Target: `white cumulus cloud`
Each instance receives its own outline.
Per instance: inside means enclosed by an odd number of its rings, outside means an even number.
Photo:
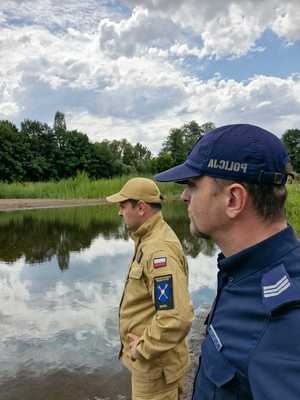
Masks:
[[[179,40],[182,35],[176,24],[172,20],[167,17],[154,16],[146,9],[139,7],[135,7],[130,18],[115,22],[108,19],[101,20],[99,27],[99,44],[101,49],[106,53],[114,57],[119,57],[122,55],[129,57],[139,54],[148,53],[148,48],[169,49],[176,40]]]
[[[272,29],[277,35],[285,38],[289,41],[295,41],[300,40],[300,9],[298,0],[291,2],[286,2],[279,7],[278,6],[278,11],[272,24]]]
[[[281,38],[282,43],[292,46],[300,37],[299,9],[297,0],[282,2],[277,0],[205,1],[200,3],[195,0],[146,0],[142,1],[130,0],[109,3],[96,0],[68,0],[63,3],[56,0],[2,0],[0,7],[0,119],[10,119],[17,123],[26,118],[37,119],[51,124],[56,110],[66,113],[68,128],[80,130],[88,134],[91,141],[126,138],[133,143],[140,141],[157,153],[170,129],[195,119],[199,124],[212,120],[216,125],[243,121],[259,124],[281,135],[286,129],[299,126],[300,122],[299,87],[299,75],[281,74],[275,76],[257,71],[243,80],[223,76],[221,67],[218,75],[213,78],[209,70],[216,60],[231,62],[244,57],[250,52],[262,52],[267,49],[259,40],[266,31],[271,31]],[[294,72],[299,73],[299,66],[294,62]],[[248,60],[255,65],[255,54]]]
[[[202,56],[220,57],[229,56],[234,56],[239,57],[254,49],[257,41],[265,30],[270,29],[276,34],[285,38],[290,41],[300,40],[300,26],[299,22],[300,14],[299,2],[296,0],[288,0],[284,2],[277,0],[267,0],[263,1],[253,0],[243,0],[239,1],[231,0],[225,0],[221,2],[217,0],[206,1],[200,3],[196,0],[177,1],[171,0],[145,0],[141,1],[133,0],[126,0],[126,3],[133,8],[141,5],[149,10],[154,14],[163,17],[167,16],[182,28],[190,28],[195,35],[199,35],[198,47],[202,49]]]

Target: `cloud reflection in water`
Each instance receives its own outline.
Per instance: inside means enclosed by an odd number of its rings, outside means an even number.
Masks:
[[[14,214],[7,227],[1,227],[3,240],[7,237],[2,250],[5,261],[0,261],[0,301],[2,305],[0,315],[1,327],[0,358],[1,366],[0,383],[25,371],[45,376],[51,371],[67,369],[73,371],[80,369],[87,371],[94,371],[102,367],[117,370],[119,364],[117,357],[119,347],[118,324],[118,308],[129,263],[133,250],[133,244],[120,224],[107,210],[102,211],[98,208],[93,210],[69,210],[61,215],[59,210],[36,213],[24,213],[23,222],[19,222],[18,214]],[[211,302],[215,289],[216,264],[213,247],[195,256],[203,248],[198,244],[193,242],[187,237],[188,225],[185,214],[174,210],[173,226],[185,244],[185,249],[192,256],[188,256],[190,272],[190,289],[195,308],[199,310],[202,304]],[[67,250],[68,267],[60,270],[56,252],[60,249],[55,235],[64,238],[63,248]],[[77,220],[81,220],[80,230],[73,222]],[[30,245],[34,249],[38,249],[36,259]],[[44,252],[51,254],[53,256],[44,256]],[[107,218],[104,224],[103,215]]]

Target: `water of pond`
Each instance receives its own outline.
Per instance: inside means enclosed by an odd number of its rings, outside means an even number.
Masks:
[[[114,206],[90,207],[25,211],[0,214],[0,363],[0,400],[71,400],[130,399],[128,375],[117,359],[119,347],[118,330],[118,307],[128,266],[133,250],[133,246]],[[202,242],[190,236],[185,207],[182,203],[173,202],[165,204],[164,213],[165,217],[180,238],[189,261],[190,273],[190,291],[195,310],[199,310],[205,304],[211,304],[215,292],[216,270],[216,249],[211,243]]]

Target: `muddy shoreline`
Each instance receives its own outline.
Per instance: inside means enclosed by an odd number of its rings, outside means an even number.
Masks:
[[[78,207],[102,205],[107,202],[103,199],[0,199],[0,212],[6,212],[20,210],[34,209],[53,208]]]
[[[56,199],[42,198],[38,199],[24,198],[17,198],[1,199],[0,197],[0,212],[7,212],[20,210],[37,209],[57,208],[76,207],[96,206],[99,205],[108,204],[104,198],[100,198],[88,199],[84,198],[78,199]],[[169,195],[164,201],[170,201],[178,199],[178,195]]]

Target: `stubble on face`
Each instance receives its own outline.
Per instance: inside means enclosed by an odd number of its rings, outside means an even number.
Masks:
[[[190,232],[194,237],[208,240],[211,239],[209,235],[205,233],[200,231],[196,226],[191,217],[190,218]]]
[[[125,201],[121,203],[120,204],[120,209],[119,214],[123,221],[129,232],[133,232],[138,229],[139,225],[137,219],[137,208],[130,203],[130,201]]]
[[[191,179],[188,184],[186,191],[182,198],[188,203],[188,211],[190,222],[190,232],[195,237],[208,240],[212,238],[210,230],[213,230],[216,223],[214,206],[216,197],[219,193],[219,189],[217,188],[213,178],[207,177],[202,177],[195,179]]]

